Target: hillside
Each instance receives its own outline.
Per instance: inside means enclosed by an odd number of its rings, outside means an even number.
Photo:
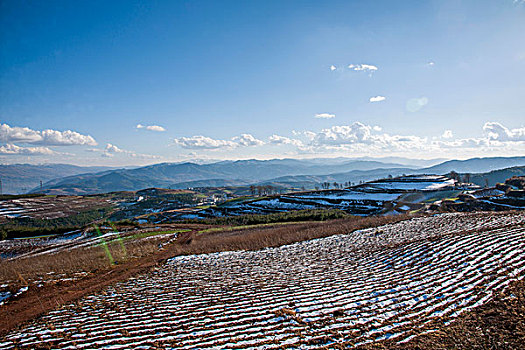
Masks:
[[[514,176],[525,176],[525,166],[520,166],[518,167],[514,167],[497,170],[491,171],[486,173],[472,174],[470,176],[470,181],[480,186],[485,186],[488,181],[488,186],[493,186],[497,183],[501,183],[505,182],[505,180]]]
[[[515,166],[525,166],[525,157],[494,157],[490,158],[476,158],[460,161],[456,160],[444,162],[428,168],[416,169],[396,164],[369,160],[319,159],[309,160],[287,159],[224,161],[207,164],[185,163],[164,163],[133,169],[121,169],[92,174],[75,175],[53,180],[44,184],[44,192],[54,194],[89,194],[116,191],[128,191],[151,187],[176,188],[242,185],[250,184],[259,185],[269,184],[285,188],[303,188],[312,189],[324,182],[356,183],[405,174],[446,174],[453,170],[459,173],[480,173]],[[38,192],[40,188],[35,188],[32,192]]]
[[[525,157],[488,157],[484,158],[474,158],[466,160],[450,160],[434,166],[423,169],[426,173],[437,174],[445,174],[454,171],[460,173],[483,173],[505,168],[520,166],[525,166]]]
[[[94,173],[115,168],[97,166],[93,167],[83,167],[66,164],[45,164],[41,165],[23,164],[14,164],[12,165],[0,165],[0,178],[2,181],[2,189],[4,194],[15,194],[24,193],[40,185],[40,181],[47,182],[53,179],[69,176],[87,173]]]
[[[259,183],[262,185],[268,184],[273,185],[280,185],[284,187],[299,188],[313,189],[324,182],[334,183],[335,182],[343,184],[349,182],[353,183],[364,182],[387,177],[390,175],[397,176],[408,173],[412,173],[416,171],[412,168],[382,168],[367,170],[354,170],[347,172],[324,175],[295,175],[279,177]]]
[[[66,277],[55,273],[45,274],[45,279],[59,282],[36,287],[36,282],[18,299],[11,301],[1,309],[0,328],[5,334],[0,347],[4,349],[47,348],[65,349],[80,348],[266,349],[270,348],[331,349],[368,345],[368,349],[393,348],[401,344],[409,348],[445,348],[438,345],[415,347],[409,341],[422,335],[438,336],[463,314],[489,303],[492,298],[503,296],[509,283],[522,278],[525,267],[525,217],[520,213],[490,213],[462,214],[452,213],[411,219],[366,227],[354,218],[329,222],[278,226],[236,231],[204,230],[195,235],[191,245],[176,237],[187,237],[191,228],[156,233],[131,231],[118,236],[113,231],[103,235],[118,263],[97,274],[67,284]],[[37,241],[33,244],[47,245],[47,250],[23,256],[24,260],[35,263],[58,254],[65,257],[82,252],[101,252],[99,239],[91,237],[69,242],[54,243]],[[120,251],[133,249],[133,242],[157,248],[145,259],[128,261]],[[506,307],[509,317],[505,335],[520,334],[520,312]],[[477,345],[480,332],[490,338],[478,348],[489,348],[497,336],[475,322]],[[268,237],[294,237],[294,240],[263,249],[255,244],[268,241]],[[522,294],[507,295],[507,302],[522,300]],[[245,250],[247,241],[257,248]],[[492,313],[489,319],[494,320],[499,314]],[[385,340],[392,346],[382,346]],[[514,345],[503,348],[520,348]]]
[[[47,182],[43,185],[46,193],[88,194],[115,191],[135,190],[150,187],[171,187],[182,188],[177,184],[204,180],[221,179],[225,181],[235,180],[250,183],[256,183],[269,180],[283,176],[307,175],[319,175],[333,173],[343,173],[353,171],[372,171],[378,168],[386,169],[390,168],[394,169],[399,168],[399,164],[391,164],[374,161],[352,161],[332,163],[317,163],[306,160],[285,159],[281,160],[276,159],[264,161],[258,160],[226,161],[208,164],[182,163],[178,164],[170,163],[164,163],[133,169],[121,169],[77,176],[72,176]],[[32,191],[39,191],[38,187]]]

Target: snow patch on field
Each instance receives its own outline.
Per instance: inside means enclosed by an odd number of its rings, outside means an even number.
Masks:
[[[489,300],[492,293],[503,289],[512,278],[523,278],[525,269],[525,217],[519,213],[486,215],[472,214],[446,214],[417,218],[407,221],[259,251],[240,251],[175,257],[153,272],[133,278],[50,313],[16,332],[6,335],[0,349],[48,347],[66,349],[111,348],[242,349],[263,349],[285,347],[307,349],[372,342],[390,338],[406,341],[415,333],[428,331],[426,324],[439,317],[448,323],[458,315]]]

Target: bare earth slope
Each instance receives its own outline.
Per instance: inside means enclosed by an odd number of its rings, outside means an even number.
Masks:
[[[9,334],[0,343],[0,349],[45,347],[62,348],[193,348],[241,349],[302,348],[334,348],[375,342],[388,339],[396,344],[435,327],[435,320],[448,324],[460,314],[490,300],[492,293],[501,291],[511,280],[524,278],[525,272],[525,218],[522,213],[485,214],[448,214],[414,219],[380,227],[259,251],[227,252],[174,258],[154,271],[120,283],[50,313],[19,331]]]

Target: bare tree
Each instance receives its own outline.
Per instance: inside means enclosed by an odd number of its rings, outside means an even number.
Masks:
[[[451,171],[448,175],[449,178],[454,180],[456,181],[460,181],[460,178],[458,173],[454,171]]]

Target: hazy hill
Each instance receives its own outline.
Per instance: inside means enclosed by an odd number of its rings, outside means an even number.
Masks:
[[[14,164],[12,165],[0,165],[0,177],[2,184],[3,194],[15,194],[24,193],[40,185],[40,181],[46,182],[52,179],[85,173],[92,173],[115,168],[107,167],[83,167],[66,164],[45,164],[41,165],[21,164]]]
[[[195,183],[195,181],[212,180],[214,185],[219,185],[217,179],[223,180],[225,185],[229,181],[235,180],[247,183],[256,183],[273,179],[281,176],[300,175],[304,174],[313,175],[319,175],[338,172],[345,172],[357,170],[369,170],[377,168],[398,168],[399,164],[391,164],[374,161],[348,161],[324,164],[305,160],[285,159],[277,160],[255,160],[225,161],[209,164],[181,163],[177,164],[171,163],[164,163],[133,169],[121,169],[92,174],[77,175],[54,180],[45,183],[44,188],[48,192],[85,194],[129,190],[135,190],[150,187],[172,187],[181,188],[180,183],[192,182],[189,187],[193,187],[197,184],[203,186],[204,182]],[[34,191],[39,191],[38,187]]]
[[[347,182],[357,183],[360,181],[369,181],[387,177],[390,175],[397,176],[410,173],[414,171],[414,169],[406,168],[377,168],[379,169],[363,170],[354,170],[347,172],[322,175],[301,175],[285,176],[272,179],[258,184],[265,184],[280,185],[284,187],[292,187],[299,188],[304,187],[308,189],[312,189],[324,182],[334,183],[335,182],[343,184]]]
[[[503,183],[507,179],[513,176],[525,176],[525,165],[520,167],[514,167],[492,171],[491,172],[475,174],[471,174],[470,181],[478,185],[482,186],[486,186],[486,179],[488,182],[488,186],[493,186],[497,183]]]
[[[189,181],[177,183],[171,186],[171,188],[176,189],[184,189],[198,187],[229,187],[244,186],[252,184],[248,181],[236,179],[209,179],[207,180],[203,180]]]
[[[466,160],[450,160],[434,166],[423,169],[421,170],[424,172],[439,174],[449,173],[451,171],[455,171],[459,173],[483,173],[506,168],[520,166],[525,166],[525,157],[489,157],[485,158],[474,158]]]
[[[525,157],[494,157],[490,158],[477,158],[461,161],[456,160],[444,162],[428,168],[416,169],[393,163],[385,163],[377,161],[334,159],[326,159],[324,163],[321,159],[307,160],[287,159],[224,161],[208,164],[182,163],[164,163],[133,169],[117,169],[94,174],[75,175],[46,182],[44,188],[47,193],[55,193],[86,194],[139,189],[151,187],[177,188],[215,186],[225,186],[253,184],[277,184],[286,187],[300,187],[313,188],[323,182],[339,182],[337,183],[368,181],[386,177],[390,175],[397,176],[404,174],[446,174],[453,170],[459,173],[483,173],[493,170],[507,168],[519,165],[525,166]]]

